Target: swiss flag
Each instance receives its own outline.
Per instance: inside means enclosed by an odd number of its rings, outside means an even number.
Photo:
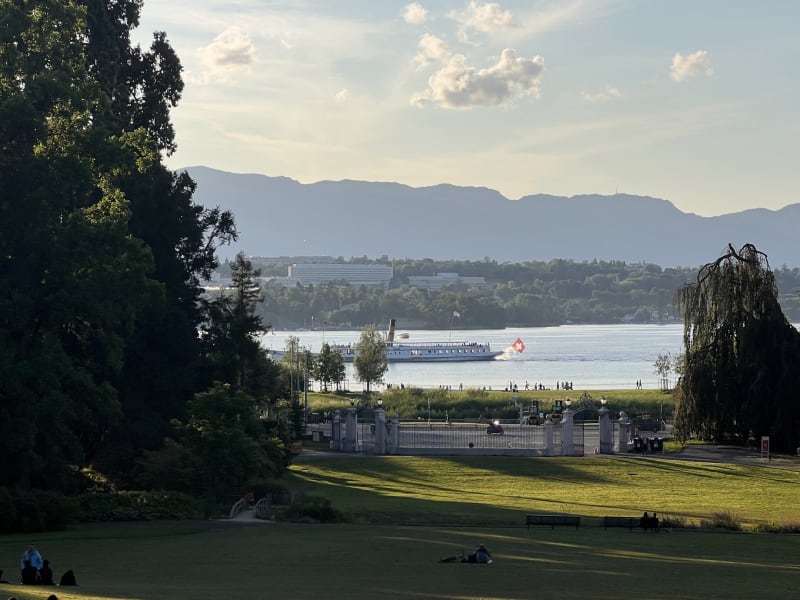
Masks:
[[[524,351],[526,347],[523,341],[519,338],[517,338],[517,339],[511,346],[512,349],[519,353],[523,352]]]

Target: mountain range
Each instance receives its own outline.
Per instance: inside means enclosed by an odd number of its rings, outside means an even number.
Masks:
[[[400,184],[344,180],[303,184],[285,177],[231,173],[200,166],[185,169],[197,183],[195,202],[206,207],[218,206],[233,212],[239,232],[238,242],[219,250],[220,258],[231,258],[241,250],[247,257],[312,256],[478,260],[491,259],[500,262],[548,261],[553,259],[645,262],[667,267],[681,266],[696,267],[717,259],[731,243],[736,249],[749,242],[767,255],[772,268],[800,266],[800,250],[797,233],[800,229],[800,204],[791,204],[779,210],[754,209],[711,217],[682,212],[667,200],[626,194],[563,197],[538,194],[511,200],[492,189],[446,185],[416,188]]]

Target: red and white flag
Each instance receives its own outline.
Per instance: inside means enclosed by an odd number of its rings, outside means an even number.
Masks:
[[[523,341],[519,338],[517,338],[517,339],[511,346],[512,349],[519,353],[522,353],[525,349],[526,347]]]

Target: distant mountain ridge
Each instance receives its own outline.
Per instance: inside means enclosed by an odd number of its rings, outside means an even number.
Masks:
[[[749,242],[767,254],[772,268],[800,266],[800,248],[796,239],[800,226],[800,203],[779,210],[757,209],[706,218],[679,210],[668,200],[623,194],[563,197],[539,194],[511,201],[492,189],[449,185],[415,188],[401,184],[345,180],[303,184],[285,177],[230,173],[205,167],[185,168],[197,183],[196,202],[207,207],[219,206],[233,212],[241,236],[235,244],[220,251],[221,258],[230,258],[241,250],[248,256],[297,256],[326,255],[349,258],[353,256],[474,260],[488,258],[503,262],[548,261],[552,259],[642,261],[667,267],[681,266],[695,267],[718,258],[731,242],[736,249]]]

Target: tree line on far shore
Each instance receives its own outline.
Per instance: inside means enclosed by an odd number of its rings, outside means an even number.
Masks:
[[[456,324],[459,328],[488,328],[554,326],[565,324],[595,324],[669,322],[680,318],[673,309],[673,296],[680,287],[696,278],[698,268],[663,268],[658,265],[612,261],[575,262],[570,260],[533,261],[515,264],[501,263],[488,259],[481,261],[445,261],[400,259],[392,261],[395,276],[388,289],[347,285],[340,282],[288,287],[275,283],[264,284],[263,300],[256,309],[264,320],[280,330],[307,327],[361,327],[395,318],[406,328],[448,328],[454,311],[461,315]],[[800,269],[782,268],[774,271],[782,309],[790,320],[800,321]],[[456,283],[440,290],[419,289],[408,285],[408,276],[433,274],[453,271],[461,275],[485,277],[486,285],[478,287]],[[285,275],[288,264],[251,258],[253,265],[259,268],[262,277]],[[383,263],[387,261],[352,258],[344,262],[365,263]],[[224,277],[229,275],[229,267],[226,262],[219,270]]]

